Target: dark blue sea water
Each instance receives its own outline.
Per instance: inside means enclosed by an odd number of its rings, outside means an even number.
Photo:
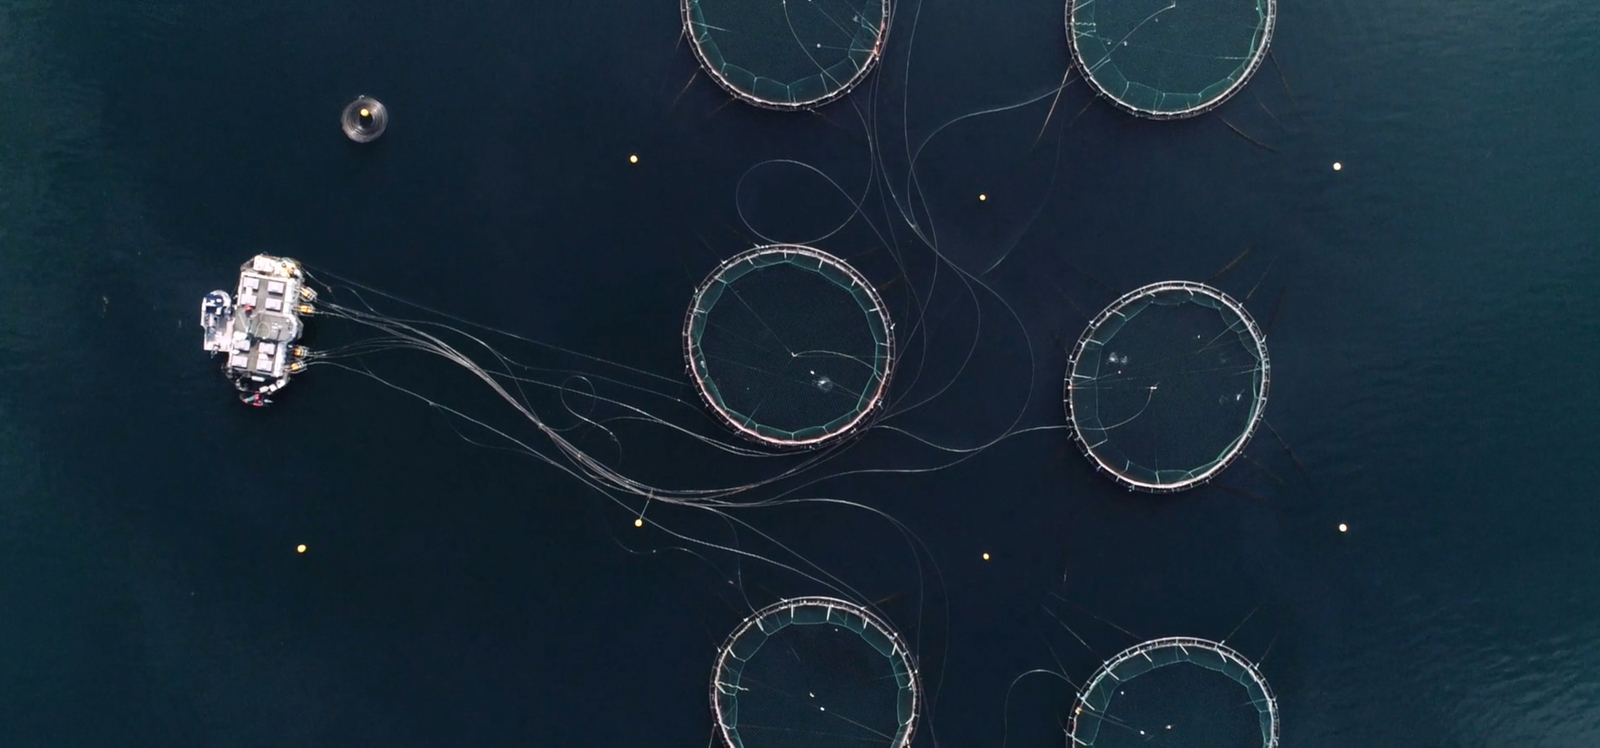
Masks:
[[[845,505],[806,503],[736,513],[880,611],[916,644],[929,702],[917,746],[1059,746],[1074,688],[1045,669],[1081,684],[1105,658],[1145,637],[1185,635],[1222,639],[1258,660],[1281,700],[1284,746],[1591,746],[1600,744],[1600,513],[1595,510],[1600,199],[1600,10],[1585,2],[1282,2],[1272,62],[1218,112],[1184,122],[1138,122],[1069,85],[1045,123],[1068,60],[1061,2],[910,0],[898,7],[883,66],[861,90],[813,115],[755,111],[696,76],[674,2],[59,2],[0,1],[0,746],[704,746],[713,739],[706,691],[715,649],[755,604],[827,590],[795,573],[668,535],[772,553],[774,545],[703,512],[653,505],[650,524],[537,459],[463,440],[459,421],[356,372],[314,368],[264,412],[242,407],[199,348],[196,302],[256,252],[278,253],[476,323],[670,378],[681,376],[680,324],[692,288],[717,263],[760,239],[814,239],[852,214],[818,170],[863,200],[863,216],[817,246],[855,261],[888,295],[911,345],[895,391],[905,413],[893,425],[942,446],[972,448],[1012,429],[1061,426],[1060,373],[1086,319],[1127,289],[1171,277],[1204,281],[1252,248],[1218,284],[1268,325],[1274,374],[1265,432],[1216,485],[1160,499],[1127,494],[1093,472],[1059,427],[1017,434],[961,462],[891,429],[872,430],[824,470],[947,465],[938,472],[839,476],[799,492],[873,507],[905,525]],[[477,380],[434,358],[375,357],[371,371],[443,403],[513,422]],[[624,470],[720,484],[641,431],[616,449],[592,433],[584,443]],[[368,147],[344,139],[337,114],[361,92],[388,104],[390,131]],[[948,267],[925,310],[909,302],[933,265],[897,200],[951,263],[984,283],[964,293]],[[361,334],[331,323],[307,339],[315,347]],[[504,339],[516,355],[536,359],[549,351]]]

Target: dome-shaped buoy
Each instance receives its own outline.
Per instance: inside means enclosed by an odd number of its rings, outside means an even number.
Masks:
[[[344,108],[341,118],[342,129],[353,142],[364,143],[374,140],[383,134],[387,125],[387,111],[382,103],[368,96],[360,96]]]

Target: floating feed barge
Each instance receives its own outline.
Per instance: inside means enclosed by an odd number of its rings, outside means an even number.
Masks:
[[[231,297],[226,291],[217,290],[205,295],[202,304],[201,322],[205,351],[226,356],[221,370],[239,392],[241,401],[257,407],[271,404],[269,397],[287,385],[291,376],[305,370],[307,350],[295,344],[303,330],[301,317],[316,312],[310,303],[316,299],[316,291],[305,285],[306,277],[298,262],[288,258],[258,255],[241,266],[236,292]]]

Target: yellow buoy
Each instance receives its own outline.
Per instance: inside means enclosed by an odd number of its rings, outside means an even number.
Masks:
[[[634,522],[634,527],[638,528],[642,527],[643,523],[642,518],[636,518]]]
[[[307,546],[304,544],[299,544],[296,548],[297,553],[304,554],[307,550]]]
[[[371,114],[369,109],[365,108],[361,108],[359,112],[361,117],[369,117]]]
[[[982,193],[978,196],[979,201],[986,201],[987,199],[987,195]]]
[[[991,557],[989,553],[986,552],[982,554],[982,559],[986,561],[990,560]]]
[[[637,164],[640,158],[636,155],[629,155],[629,162],[632,164]]]

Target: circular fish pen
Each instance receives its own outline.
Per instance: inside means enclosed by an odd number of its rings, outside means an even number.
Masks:
[[[812,248],[795,245],[774,245],[755,248],[722,262],[697,289],[686,316],[683,335],[688,372],[706,404],[719,420],[745,437],[774,448],[812,448],[858,430],[883,405],[894,360],[893,324],[881,299],[866,279],[841,259]]]
[[[884,621],[860,605],[829,597],[806,597],[781,601],[746,618],[719,649],[709,693],[718,732],[728,748],[833,748],[840,745],[892,748],[909,747],[921,706],[921,684],[911,654],[902,637]]]
[[[348,138],[356,143],[365,143],[373,141],[383,134],[387,126],[387,111],[385,106],[375,99],[367,96],[360,96],[346,106],[341,115],[341,126]]]
[[[1067,0],[1067,37],[1080,72],[1097,93],[1128,113],[1154,119],[1177,119],[1198,115],[1218,107],[1246,84],[1266,57],[1276,21],[1276,0]]]
[[[788,110],[816,108],[844,96],[864,79],[879,60],[890,22],[890,0],[809,0],[790,2],[783,0],[682,0],[681,11],[685,32],[702,67],[713,80],[739,100],[765,109]]]
[[[1240,455],[1261,420],[1270,384],[1270,364],[1264,334],[1240,304],[1216,288],[1188,281],[1168,281],[1141,287],[1117,299],[1091,322],[1071,352],[1063,396],[1076,443],[1093,464],[1129,489],[1153,492],[1177,492],[1208,481]]]
[[[1279,742],[1279,717],[1277,699],[1257,666],[1224,644],[1191,637],[1168,637],[1145,642],[1117,654],[1094,673],[1078,696],[1068,724],[1068,748],[1144,745],[1161,736],[1189,745],[1253,745],[1258,734],[1262,748],[1276,748]],[[1243,701],[1233,688],[1216,689],[1218,673],[1244,689]]]

